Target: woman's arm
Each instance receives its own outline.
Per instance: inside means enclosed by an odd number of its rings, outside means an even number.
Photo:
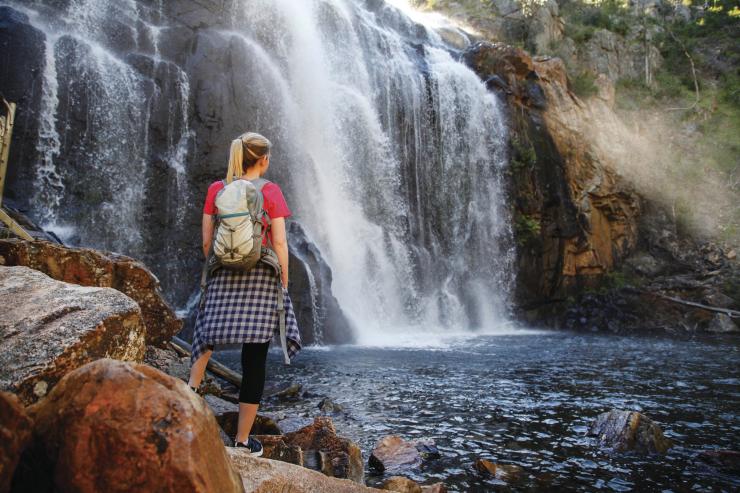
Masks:
[[[202,245],[204,256],[207,258],[210,250],[213,238],[214,226],[214,217],[209,214],[203,214],[202,223]]]
[[[272,219],[271,224],[272,239],[273,247],[277,255],[281,267],[282,283],[283,287],[287,288],[288,284],[288,261],[289,257],[288,253],[287,234],[285,226],[285,218],[282,217]]]

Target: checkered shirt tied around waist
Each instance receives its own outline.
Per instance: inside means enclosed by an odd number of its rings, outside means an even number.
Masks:
[[[270,341],[279,331],[278,294],[278,281],[275,270],[270,266],[260,262],[255,267],[247,272],[224,268],[217,269],[209,278],[205,294],[205,301],[197,316],[192,347],[191,361],[193,362],[206,351],[208,345],[239,343],[262,343]],[[300,335],[294,310],[287,290],[283,288],[285,312],[286,338],[288,355],[291,360],[301,348]]]

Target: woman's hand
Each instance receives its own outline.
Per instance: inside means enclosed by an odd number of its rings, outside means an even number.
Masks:
[[[213,238],[214,226],[215,221],[213,216],[209,214],[203,214],[202,221],[202,245],[204,256],[207,258],[210,250]]]
[[[271,223],[272,241],[273,247],[277,255],[281,269],[281,281],[284,288],[288,288],[288,281],[289,277],[288,270],[288,253],[287,234],[285,224],[285,217],[273,218]]]

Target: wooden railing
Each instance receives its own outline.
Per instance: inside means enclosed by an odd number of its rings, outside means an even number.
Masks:
[[[16,104],[7,101],[2,96],[2,109],[6,114],[0,114],[0,220],[15,234],[26,240],[32,241],[33,237],[2,209],[3,194],[5,186],[9,154],[16,109]]]

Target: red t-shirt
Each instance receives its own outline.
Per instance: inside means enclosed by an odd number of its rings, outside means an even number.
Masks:
[[[283,217],[287,218],[291,215],[290,211],[280,188],[277,184],[271,182],[264,185],[262,192],[264,200],[263,208],[271,220],[277,218]],[[218,212],[215,202],[216,196],[219,191],[224,188],[224,182],[220,180],[213,183],[209,186],[203,210],[204,214],[216,215]],[[268,236],[271,243],[273,238],[269,230],[263,241],[263,245],[267,245]],[[267,229],[267,220],[263,218],[263,227]]]

